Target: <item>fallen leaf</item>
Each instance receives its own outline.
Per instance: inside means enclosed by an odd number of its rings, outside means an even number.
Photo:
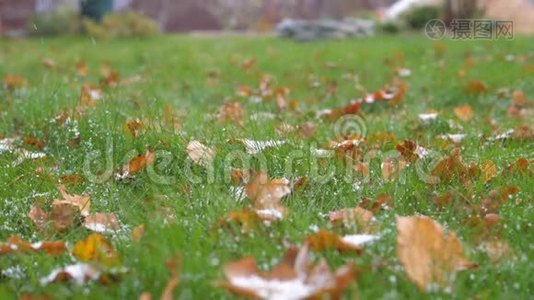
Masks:
[[[360,228],[362,232],[369,232],[371,229],[371,223],[373,219],[373,213],[370,211],[360,207],[353,208],[349,208],[329,212],[329,219],[330,223],[334,225],[342,222],[345,226],[356,225]]]
[[[219,109],[218,115],[217,117],[219,122],[223,123],[230,122],[243,126],[244,111],[240,103],[235,101],[231,101],[223,104]]]
[[[90,203],[90,197],[86,195],[83,196],[74,194],[75,195],[69,195],[64,185],[59,185],[58,189],[64,199],[55,199],[52,204],[54,205],[63,204],[68,204],[73,206],[77,208],[82,216],[87,217],[89,214],[91,201]]]
[[[249,182],[246,187],[246,191],[248,198],[252,200],[257,207],[267,207],[273,203],[279,202],[282,198],[291,193],[288,180],[284,178],[280,179],[270,179],[267,173],[261,171],[254,174]]]
[[[97,233],[93,233],[88,236],[85,240],[81,240],[76,243],[72,251],[73,256],[74,256],[79,260],[85,262],[93,262],[100,263],[106,266],[112,266],[118,264],[118,258],[117,254],[112,246],[102,235]]]
[[[21,76],[19,75],[11,74],[7,74],[5,75],[4,75],[2,80],[4,88],[11,91],[23,87],[27,84],[27,80]]]
[[[77,72],[79,76],[84,77],[86,77],[88,74],[89,70],[87,65],[85,61],[83,60],[78,60],[75,66]]]
[[[32,220],[38,229],[43,229],[49,220],[49,214],[43,210],[40,204],[38,203],[34,203],[29,213],[28,212],[28,217]]]
[[[457,106],[454,108],[454,112],[457,117],[463,121],[466,122],[470,120],[474,117],[474,111],[470,105],[469,104],[465,104],[463,105]]]
[[[149,166],[153,164],[155,160],[155,152],[151,151],[152,150],[147,150],[144,154],[140,154],[130,160],[127,164],[123,166],[121,172],[116,174],[116,179],[121,180],[129,178],[138,173],[144,170]]]
[[[240,260],[227,263],[224,267],[226,282],[222,284],[231,292],[237,295],[249,298],[262,299],[340,299],[344,291],[356,277],[353,264],[347,264],[340,267],[333,274],[324,258],[313,266],[310,260],[307,246],[288,249],[282,262],[274,267],[268,272],[260,272],[254,257],[246,257]]]
[[[194,141],[189,142],[186,149],[189,157],[192,161],[207,168],[214,161],[215,157],[215,150],[204,145],[198,141],[194,140]]]
[[[117,217],[114,213],[94,213],[96,214],[91,214],[86,217],[84,221],[84,227],[92,231],[100,233],[112,232],[116,231],[120,229],[119,221]]]
[[[466,88],[466,90],[468,93],[477,94],[482,94],[487,92],[488,90],[488,85],[484,82],[477,80],[473,80],[469,82]]]
[[[312,250],[317,251],[324,251],[329,249],[333,249],[337,250],[341,252],[354,252],[360,254],[363,252],[363,248],[362,248],[360,243],[354,241],[359,239],[350,238],[346,239],[336,234],[336,233],[325,230],[319,230],[319,231],[310,235],[305,238],[305,242],[309,245]]]
[[[53,203],[51,212],[49,215],[49,220],[53,222],[54,229],[61,232],[64,231],[72,225],[78,217],[80,212],[78,208],[69,203]]]
[[[82,263],[77,263],[61,268],[57,269],[53,271],[47,276],[40,279],[41,285],[45,285],[50,283],[63,282],[67,282],[71,281],[78,285],[81,285],[89,281],[98,280],[101,273],[94,267],[88,264]]]
[[[486,183],[497,176],[497,166],[491,160],[487,160],[489,161],[486,161],[482,164],[481,169],[483,177],[484,183]]]
[[[17,236],[12,236],[4,243],[0,243],[0,254],[9,254],[21,252],[44,252],[50,255],[54,256],[58,256],[63,254],[66,250],[66,244],[62,241],[47,241],[32,243],[23,240]]]
[[[457,271],[475,267],[475,264],[465,258],[463,247],[457,238],[455,233],[451,231],[446,231],[435,221],[430,218],[422,216],[412,216],[410,217],[397,217],[397,251],[399,259],[403,265],[408,278],[416,284],[420,290],[424,291],[432,289],[436,286],[443,288],[450,286],[454,280],[454,276]]]
[[[131,120],[127,120],[124,126],[125,129],[127,133],[131,135],[132,137],[136,137],[139,136],[140,133],[142,128],[143,128],[143,123],[138,119],[129,119]]]
[[[82,86],[80,100],[82,107],[92,107],[96,105],[97,101],[101,100],[103,95],[101,89],[93,87],[89,84],[85,84]]]

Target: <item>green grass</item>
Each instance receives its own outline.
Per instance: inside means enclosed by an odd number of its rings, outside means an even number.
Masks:
[[[89,234],[83,227],[48,236],[38,233],[26,214],[35,200],[50,201],[57,197],[58,178],[66,174],[84,174],[84,165],[89,153],[113,148],[111,156],[115,172],[133,151],[140,153],[149,148],[172,153],[172,162],[157,173],[174,177],[174,184],[159,184],[144,173],[127,183],[110,180],[99,183],[86,180],[68,188],[71,193],[91,195],[93,211],[116,212],[123,226],[120,232],[108,237],[119,252],[121,264],[129,270],[118,282],[107,285],[95,283],[79,287],[67,284],[40,285],[38,280],[55,268],[73,262],[69,255],[54,257],[36,254],[0,256],[0,270],[19,265],[24,274],[19,280],[0,275],[0,299],[28,294],[45,294],[58,298],[107,298],[136,299],[142,292],[149,291],[157,298],[169,278],[164,261],[178,253],[182,258],[181,283],[175,292],[176,299],[220,299],[233,298],[225,290],[214,287],[213,283],[222,278],[223,263],[251,254],[266,268],[282,256],[287,243],[300,244],[314,226],[327,229],[325,214],[332,210],[356,206],[363,199],[386,193],[394,198],[394,209],[376,214],[382,239],[367,246],[362,256],[339,254],[335,250],[317,254],[335,267],[353,259],[361,273],[347,291],[347,297],[355,299],[467,298],[488,299],[527,299],[534,294],[532,279],[534,268],[533,200],[534,188],[532,175],[500,176],[485,184],[480,181],[473,182],[471,204],[481,203],[493,189],[511,185],[519,186],[520,192],[499,207],[501,219],[499,236],[508,242],[517,258],[493,265],[485,253],[477,248],[476,229],[465,225],[468,214],[462,204],[469,191],[457,180],[437,185],[426,184],[417,175],[413,166],[406,171],[405,179],[386,182],[377,174],[356,193],[351,182],[342,181],[343,169],[331,159],[328,165],[337,166],[335,179],[322,183],[311,177],[308,189],[295,191],[282,202],[291,209],[288,218],[267,228],[260,228],[252,234],[241,234],[238,228],[220,229],[217,222],[229,212],[246,206],[248,201],[238,202],[222,177],[225,155],[242,147],[226,142],[233,138],[280,139],[274,130],[282,121],[296,126],[308,120],[317,124],[317,132],[312,138],[288,137],[289,143],[279,148],[264,151],[268,173],[274,177],[288,176],[284,170],[287,156],[295,150],[306,151],[296,168],[295,176],[308,175],[311,156],[308,149],[336,138],[332,123],[315,119],[315,110],[343,106],[362,95],[353,82],[342,78],[347,73],[358,74],[361,85],[371,91],[379,89],[392,80],[391,64],[410,68],[413,73],[406,81],[410,87],[403,103],[395,107],[382,103],[366,106],[363,110],[369,136],[378,132],[390,132],[400,140],[413,140],[428,148],[448,153],[453,146],[449,144],[439,150],[439,134],[465,132],[468,136],[460,143],[464,160],[479,165],[490,158],[501,169],[521,157],[534,159],[533,140],[486,143],[486,139],[493,135],[490,121],[494,120],[502,131],[524,124],[530,120],[506,117],[510,99],[498,99],[495,92],[500,88],[522,89],[530,100],[534,99],[534,47],[531,38],[518,38],[513,41],[472,42],[444,42],[447,48],[442,57],[437,57],[432,42],[417,36],[401,36],[337,42],[297,43],[266,38],[213,38],[161,37],[153,39],[103,42],[84,39],[0,41],[0,75],[19,74],[28,79],[28,87],[11,92],[0,89],[0,134],[7,136],[33,136],[46,141],[47,160],[28,160],[14,167],[15,154],[7,152],[0,154],[0,241],[16,234],[33,241],[63,239],[72,245]],[[422,293],[407,279],[397,258],[395,215],[425,214],[457,232],[465,247],[467,257],[479,264],[478,270],[459,273],[452,293]],[[81,85],[86,82],[98,83],[101,63],[107,63],[125,78],[139,74],[145,79],[137,84],[105,90],[105,99],[76,122],[81,139],[78,147],[72,148],[67,145],[74,132],[52,121],[60,112],[78,106]],[[235,96],[237,85],[256,86],[262,73],[272,74],[276,87],[291,87],[291,98],[300,101],[299,112],[278,111],[274,101],[256,104]],[[202,179],[200,183],[192,182],[184,170],[187,143],[193,138],[216,148],[215,181],[209,183],[205,170],[197,165],[191,169]],[[123,127],[127,119],[161,120],[166,104],[186,112],[181,130],[150,130],[136,138],[129,137]],[[229,98],[240,100],[246,111],[244,126],[222,125],[216,119],[217,109]],[[475,110],[474,120],[462,123],[454,116],[453,107],[468,102]],[[479,96],[466,94],[463,89],[469,80],[482,80],[489,85],[489,93]],[[337,80],[338,90],[334,97],[325,97],[327,85],[312,89],[308,83],[311,72],[324,83]],[[456,203],[439,211],[432,201],[432,194],[453,191]],[[430,109],[440,111],[438,122],[428,126],[421,126],[417,115]],[[146,224],[146,231],[141,243],[131,242],[130,231],[139,224]],[[86,60],[91,72],[87,78],[77,77],[74,66],[79,59]],[[254,112],[271,112],[278,115],[274,120],[254,121],[249,119]],[[166,224],[157,212],[162,207],[169,207],[177,218]],[[464,80],[457,76],[468,54],[476,64],[467,69]],[[251,57],[257,60],[257,65],[249,71],[241,71],[240,64]],[[105,156],[92,159],[91,170],[105,169]],[[208,72],[220,71],[220,84],[208,85]],[[46,58],[54,59],[58,71],[47,70],[40,62]],[[464,129],[449,129],[448,119],[460,124]],[[515,55],[516,62],[505,62],[506,55]],[[379,162],[371,168],[380,175]],[[337,68],[327,68],[325,63],[335,63]],[[380,150],[393,150],[394,144]]]

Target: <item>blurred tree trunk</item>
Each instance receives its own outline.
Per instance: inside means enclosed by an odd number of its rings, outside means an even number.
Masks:
[[[477,10],[477,0],[445,0],[445,19],[446,23],[450,24],[453,19],[468,19],[473,18]]]

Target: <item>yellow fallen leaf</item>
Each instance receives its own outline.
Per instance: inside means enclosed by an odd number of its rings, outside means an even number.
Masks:
[[[481,168],[484,180],[484,183],[486,183],[497,176],[497,166],[490,160],[488,160],[483,163]]]
[[[112,266],[118,264],[118,258],[117,254],[112,246],[101,234],[94,233],[90,235],[84,240],[81,240],[76,243],[71,253],[79,260],[84,262],[88,262],[88,261],[100,263],[107,266]]]

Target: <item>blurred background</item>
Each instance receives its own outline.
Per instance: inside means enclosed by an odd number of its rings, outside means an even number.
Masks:
[[[382,28],[388,32],[417,29],[425,24],[428,19],[438,17],[448,22],[454,18],[486,18],[514,21],[515,33],[534,34],[534,0],[345,0],[149,0],[0,0],[0,33],[4,36],[16,37],[33,36],[45,36],[88,32],[94,36],[150,35],[156,32],[229,31],[270,32],[277,23],[287,18],[312,20],[317,19],[339,19],[354,17],[374,20]],[[111,27],[113,32],[108,33]]]

